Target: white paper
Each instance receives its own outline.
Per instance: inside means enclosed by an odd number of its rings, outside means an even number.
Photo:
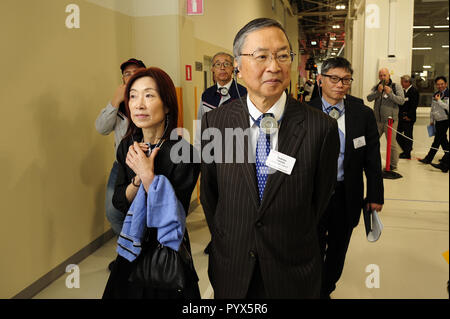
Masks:
[[[371,230],[367,235],[367,240],[370,242],[374,242],[378,240],[381,234],[383,227],[383,225],[380,218],[375,210],[373,210],[371,214],[371,224],[372,228]]]
[[[295,158],[289,156],[279,152],[272,149],[269,154],[265,164],[269,167],[273,169],[277,170],[289,175],[291,174],[292,170],[296,160]]]
[[[354,148],[357,149],[366,145],[365,136],[363,136],[353,139]]]

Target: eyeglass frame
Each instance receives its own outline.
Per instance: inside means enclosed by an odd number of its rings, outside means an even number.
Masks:
[[[334,75],[322,74],[320,75],[323,76],[330,78],[330,80],[333,84],[339,84],[337,83],[342,82],[342,85],[351,85],[354,79],[352,78],[342,78],[338,76]],[[334,78],[338,78],[338,81],[336,82],[334,82],[331,78]],[[348,84],[344,83],[344,80],[349,80],[350,82]]]
[[[297,54],[292,51],[289,51],[290,59],[287,60],[289,61],[283,62],[279,61],[278,58],[278,53],[282,51],[284,50],[279,50],[281,51],[275,52],[276,55],[275,58],[279,64],[287,64],[287,62],[292,63],[294,58],[296,55]],[[259,51],[267,51],[270,53],[270,57],[271,61],[274,59],[274,52],[270,52],[269,50],[262,50],[258,49],[260,50],[255,50],[253,53],[249,54],[242,53],[237,56],[250,56],[254,58],[257,63],[259,63],[261,62],[256,61],[254,54]],[[268,62],[266,61],[263,63],[260,64],[264,64]]]
[[[233,67],[233,64],[232,63],[228,61],[222,62],[216,61],[218,62],[216,62],[213,64],[212,65],[213,68],[219,69],[223,66],[225,68],[229,67]],[[225,66],[224,64],[226,63],[230,65],[229,66]],[[217,68],[216,65],[219,65]]]

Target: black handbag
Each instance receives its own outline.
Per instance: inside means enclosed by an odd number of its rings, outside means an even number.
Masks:
[[[184,290],[188,281],[194,280],[199,281],[193,265],[193,260],[185,244],[188,240],[184,236],[178,252],[153,240],[153,243],[149,237],[152,237],[148,231],[146,238],[142,244],[143,248],[140,255],[136,260],[133,268],[128,280],[135,283],[160,289],[167,290],[175,290],[180,291]]]

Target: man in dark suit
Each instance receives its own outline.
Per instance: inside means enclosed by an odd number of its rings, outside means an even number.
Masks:
[[[201,201],[212,237],[208,273],[216,298],[318,298],[320,293],[321,260],[317,234],[317,225],[334,188],[339,142],[336,121],[285,94],[284,90],[289,86],[291,66],[294,54],[285,31],[279,23],[271,19],[262,18],[251,21],[238,32],[233,43],[236,71],[246,85],[248,95],[227,105],[207,113],[202,118],[202,138]]]
[[[401,77],[401,84],[404,90],[405,99],[405,103],[403,105],[399,105],[399,116],[398,133],[401,133],[410,138],[411,139],[407,139],[399,134],[396,135],[397,142],[403,151],[399,156],[399,158],[407,159],[411,159],[411,153],[413,145],[413,127],[416,120],[416,111],[419,101],[419,93],[417,89],[412,86],[412,80],[409,75],[405,75]]]
[[[320,97],[309,102],[310,105],[338,120],[340,143],[340,151],[337,163],[338,170],[336,178],[337,182],[334,192],[320,221],[318,230],[323,260],[323,269],[321,298],[329,298],[331,293],[335,288],[343,269],[346,254],[353,228],[357,226],[364,203],[364,193],[363,172],[365,173],[367,181],[366,209],[381,211],[384,201],[384,196],[379,139],[376,120],[373,112],[370,108],[364,105],[363,101],[350,95],[346,95],[351,85],[353,71],[349,62],[345,58],[338,57],[328,59],[322,64],[321,73],[317,78],[320,89]]]

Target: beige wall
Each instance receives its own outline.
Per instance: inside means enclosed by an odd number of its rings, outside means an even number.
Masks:
[[[129,17],[99,8],[83,1],[76,1],[81,11],[80,29],[66,29],[65,19],[69,14],[65,12],[66,2],[57,0],[26,1],[2,0],[0,7],[1,26],[8,26],[8,32],[2,32],[2,43],[7,44],[2,50],[2,91],[3,121],[0,134],[2,175],[0,190],[2,196],[0,241],[4,243],[0,265],[0,298],[10,298],[42,276],[105,232],[110,227],[104,217],[104,195],[108,172],[114,159],[113,136],[103,137],[95,131],[94,122],[100,109],[104,107],[120,80],[119,63],[129,57],[134,51],[130,36],[132,23]]]
[[[272,0],[255,0],[205,1],[205,16],[186,16],[185,0],[168,0],[153,13],[156,0],[147,1],[135,0],[127,2],[112,0],[76,0],[68,2],[57,0],[1,0],[0,5],[0,19],[9,32],[2,31],[2,100],[4,121],[1,127],[0,142],[3,147],[0,155],[3,182],[0,187],[2,196],[0,240],[5,243],[0,261],[0,298],[9,298],[17,294],[97,238],[111,227],[104,217],[104,197],[106,181],[114,158],[113,135],[103,137],[95,129],[94,122],[100,111],[111,98],[121,79],[119,64],[130,57],[142,59],[147,65],[157,66],[168,72],[177,87],[182,88],[184,125],[192,136],[196,105],[203,89],[203,72],[195,71],[195,61],[203,62],[204,56],[211,56],[218,51],[232,52],[232,42],[237,31],[250,20],[257,17],[276,17],[285,25],[296,52],[298,47],[296,19],[285,12],[280,0],[275,1],[275,11],[272,10]],[[71,2],[80,7],[80,29],[66,29],[66,6]],[[192,65],[193,81],[185,80],[185,65]],[[296,82],[297,76],[295,63],[292,79]]]

